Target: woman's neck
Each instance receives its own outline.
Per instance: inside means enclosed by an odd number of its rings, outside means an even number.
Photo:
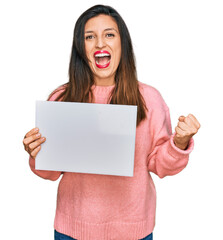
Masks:
[[[95,85],[98,86],[111,86],[115,85],[115,81],[113,77],[112,79],[95,79],[94,82],[95,80]]]

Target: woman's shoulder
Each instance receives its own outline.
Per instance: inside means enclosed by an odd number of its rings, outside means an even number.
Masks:
[[[64,84],[62,85],[57,88],[49,95],[48,100],[49,101],[55,101],[56,98],[57,100],[58,95],[59,97],[61,93],[64,92],[67,87],[67,84]]]
[[[162,97],[159,91],[154,87],[139,81],[138,80],[139,89],[141,93],[144,97],[148,97],[150,98],[152,97],[155,98],[153,97],[158,98],[162,98]]]
[[[168,109],[168,108],[160,92],[154,87],[139,81],[138,80],[139,90],[143,97],[148,107],[148,104],[150,108],[163,106],[164,109]]]

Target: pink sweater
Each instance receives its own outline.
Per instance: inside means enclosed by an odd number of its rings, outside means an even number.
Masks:
[[[44,179],[57,180],[61,174],[63,175],[58,187],[57,206],[54,226],[57,231],[65,234],[79,240],[137,240],[143,238],[148,235],[153,231],[155,223],[156,199],[156,190],[150,172],[157,174],[161,178],[179,173],[187,165],[189,154],[193,148],[193,140],[192,138],[186,151],[178,149],[174,144],[169,113],[168,108],[160,94],[155,88],[139,82],[139,89],[145,100],[149,111],[147,115],[147,119],[141,122],[136,131],[134,170],[134,177],[129,177],[76,173],[35,170],[35,160],[30,157],[30,167],[33,172]],[[96,103],[106,103],[109,94],[114,86],[94,86],[93,89]],[[52,95],[50,100],[53,101],[59,93]]]

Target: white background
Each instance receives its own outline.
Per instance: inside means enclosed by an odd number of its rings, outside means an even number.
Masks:
[[[1,147],[0,156],[1,164],[0,185],[0,202],[1,238],[7,239],[40,240],[48,240],[53,239],[53,223],[55,211],[58,181],[54,182],[44,180],[34,175],[30,170],[28,164],[28,154],[24,151],[22,141],[25,133],[34,127],[35,117],[35,100],[46,100],[51,91],[60,85],[68,81],[68,68],[74,24],[81,13],[95,4],[102,3],[110,5],[117,9],[124,19],[130,31],[137,61],[137,67],[139,80],[155,87],[160,91],[170,109],[173,129],[177,123],[178,116],[193,113],[201,123],[201,128],[198,134],[194,137],[195,147],[187,167],[178,175],[161,179],[153,175],[157,191],[157,207],[156,226],[154,232],[154,240],[161,240],[167,239],[174,240],[198,239],[207,240],[223,240],[222,228],[223,202],[222,183],[223,185],[222,128],[223,116],[222,112],[223,48],[223,8],[222,1],[212,0],[181,0],[131,1],[112,0],[108,1],[72,0],[56,1],[49,0],[27,1],[8,0],[0,3],[0,77],[1,83],[0,106],[0,121]]]

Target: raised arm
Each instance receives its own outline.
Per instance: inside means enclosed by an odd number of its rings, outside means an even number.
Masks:
[[[169,175],[173,175],[178,173],[185,168],[188,162],[189,158],[189,153],[192,151],[194,144],[192,137],[198,130],[200,126],[199,122],[195,118],[192,114],[191,114],[186,117],[179,117],[179,123],[175,129],[176,131],[173,135],[171,125],[170,116],[168,107],[163,103],[164,108],[158,108],[151,110],[150,115],[151,122],[149,128],[154,129],[151,141],[151,150],[148,155],[147,162],[148,170],[156,174],[161,178]]]

